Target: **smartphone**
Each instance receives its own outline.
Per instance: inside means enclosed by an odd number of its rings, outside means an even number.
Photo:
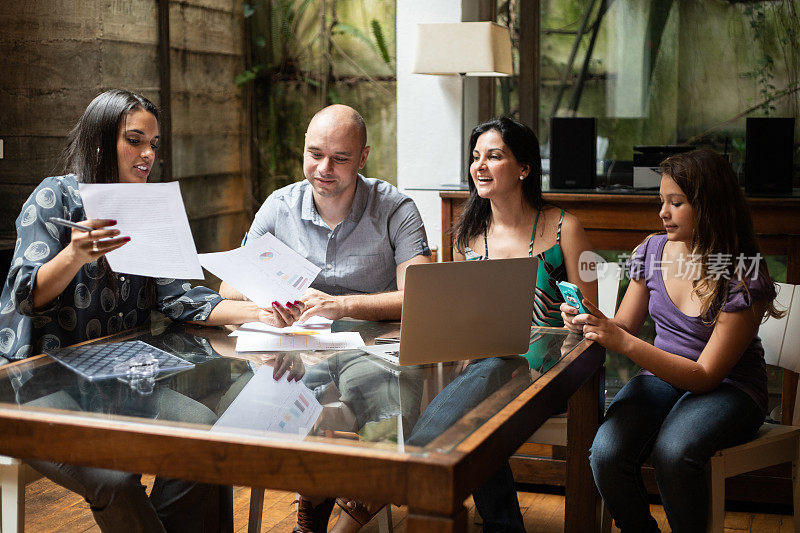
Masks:
[[[579,314],[591,314],[586,307],[582,304],[583,296],[579,288],[574,284],[564,281],[556,283],[567,304],[578,309]]]

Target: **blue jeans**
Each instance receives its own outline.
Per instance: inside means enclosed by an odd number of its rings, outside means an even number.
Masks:
[[[709,393],[695,394],[676,388],[655,376],[639,375],[631,379],[615,397],[596,435],[590,451],[590,462],[596,485],[618,527],[624,532],[658,532],[657,523],[650,514],[648,498],[641,476],[641,465],[649,457],[654,468],[660,495],[670,526],[675,533],[706,530],[708,506],[708,488],[706,476],[706,466],[710,458],[717,450],[745,442],[753,438],[763,422],[763,415],[754,400],[738,388],[724,383]]]
[[[468,412],[505,384],[514,379],[530,379],[527,361],[521,358],[485,358],[472,363],[436,396],[423,413],[406,442],[411,445],[425,446],[463,417]],[[477,509],[483,520],[483,531],[500,532],[525,532],[524,525],[518,501],[513,476],[508,461],[472,494]],[[524,370],[513,377],[514,372],[520,369]]]

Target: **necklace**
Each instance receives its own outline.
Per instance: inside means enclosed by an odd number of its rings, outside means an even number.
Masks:
[[[535,237],[536,229],[540,212],[537,211],[534,224],[528,251],[529,257],[532,257],[532,253]],[[483,258],[485,260],[489,260],[488,239],[488,231],[487,227],[484,227],[483,235],[484,239],[485,250],[485,254]]]

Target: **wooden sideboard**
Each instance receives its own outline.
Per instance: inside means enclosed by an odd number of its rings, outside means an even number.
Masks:
[[[637,194],[563,193],[544,193],[545,201],[558,205],[574,215],[581,221],[594,248],[600,250],[631,250],[649,234],[664,229],[658,216],[659,204],[657,196]],[[800,284],[800,197],[778,198],[748,198],[762,253],[766,255],[787,255],[787,283]],[[442,257],[444,261],[452,261],[453,241],[449,231],[460,213],[461,207],[468,196],[468,191],[442,191]]]
[[[571,193],[544,193],[544,201],[557,205],[576,216],[582,223],[594,248],[598,250],[631,250],[649,234],[664,229],[658,216],[659,202],[658,196],[639,194]],[[800,284],[800,196],[765,198],[752,197],[748,199],[762,254],[787,256],[786,283]],[[728,496],[734,499],[787,503],[791,503],[791,473],[786,469],[768,469],[754,475],[749,474],[728,482]],[[516,455],[511,462],[517,479],[524,482],[557,485],[563,485],[565,477],[563,462],[557,459],[526,457]],[[457,218],[469,193],[464,191],[441,191],[442,207],[442,257],[445,262],[453,260],[453,241],[450,229]],[[790,425],[793,412],[798,375],[786,370],[783,375],[782,422]],[[646,485],[651,492],[656,491],[652,469],[646,468],[644,473]]]

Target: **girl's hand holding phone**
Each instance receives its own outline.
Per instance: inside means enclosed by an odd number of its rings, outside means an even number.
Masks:
[[[625,331],[612,320],[607,317],[593,304],[584,298],[583,303],[589,313],[575,314],[572,320],[572,325],[582,328],[578,330],[569,329],[575,331],[582,331],[585,338],[597,342],[606,348],[619,353],[626,353],[627,349],[626,345],[629,340],[635,338]],[[563,304],[562,305],[562,316],[563,314]]]
[[[573,320],[579,313],[578,309],[573,307],[566,303],[562,303],[560,307],[562,319],[564,323],[566,328],[572,332],[582,334],[583,332],[583,325],[574,323]]]
[[[576,285],[566,282],[561,282],[557,284],[566,301],[561,305],[562,317],[567,328],[571,331],[578,333],[582,333],[585,338],[595,341],[607,348],[619,352],[623,351],[622,346],[627,339],[628,334],[613,321],[605,316],[595,305],[584,298]]]
[[[588,309],[581,303],[584,299],[580,290],[577,286],[569,282],[561,281],[556,284],[565,300],[565,303],[561,304],[560,308],[565,325],[571,332],[579,333],[583,332],[582,326],[574,324],[573,319],[579,314],[589,313]]]

